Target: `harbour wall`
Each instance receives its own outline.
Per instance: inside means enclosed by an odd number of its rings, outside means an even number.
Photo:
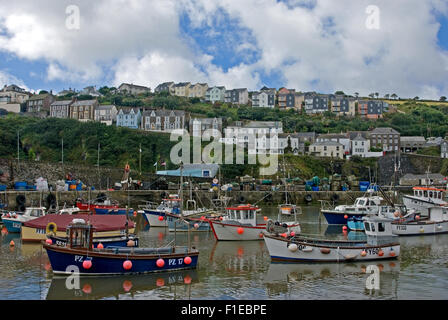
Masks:
[[[5,191],[0,193],[0,200],[8,205],[8,210],[18,210],[22,202],[26,207],[35,206],[43,206],[49,209],[52,199],[56,200],[61,209],[64,205],[70,207],[74,205],[77,199],[90,200],[106,196],[110,199],[118,202],[123,207],[128,206],[136,210],[138,209],[139,205],[144,205],[145,201],[149,201],[159,204],[161,200],[169,195],[171,191],[147,190],[113,191],[68,191],[58,192],[54,191],[50,192],[28,191]],[[299,205],[312,204],[319,205],[321,200],[331,203],[344,204],[352,204],[357,197],[361,197],[365,193],[358,191],[319,191],[315,192],[301,191],[295,191],[293,192],[288,192],[288,202]],[[286,202],[286,196],[285,192],[246,191],[233,191],[229,192],[221,192],[221,196],[231,197],[231,200],[227,204],[246,204],[248,203],[260,206],[275,206]],[[218,192],[201,191],[192,191],[192,199],[196,201],[198,207],[212,207],[213,200],[218,198]],[[190,198],[189,190],[184,190],[184,197],[187,201]],[[388,191],[387,194],[395,200],[393,192]],[[311,195],[311,203],[305,199]],[[24,196],[25,202],[22,201]]]

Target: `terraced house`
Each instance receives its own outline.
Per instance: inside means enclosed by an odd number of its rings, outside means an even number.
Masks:
[[[275,89],[266,88],[266,87],[257,92],[253,92],[252,95],[252,107],[267,108],[275,108],[276,93]]]
[[[198,83],[194,85],[190,85],[190,86],[188,90],[188,97],[193,98],[205,98],[206,93],[208,88],[208,84],[206,83]]]
[[[187,114],[185,111],[177,110],[167,110],[159,109],[157,110],[151,110],[143,112],[141,123],[141,128],[146,131],[170,132],[176,129],[185,129]]]
[[[75,101],[75,99],[71,99],[73,100],[56,101],[51,104],[50,109],[50,117],[57,118],[69,118],[70,116],[70,108],[73,104]]]
[[[238,88],[240,89],[227,90],[225,94],[225,102],[240,105],[247,105],[249,100],[248,91],[246,88]]]
[[[50,108],[51,104],[55,101],[55,97],[51,94],[46,93],[48,94],[45,94],[35,95],[28,99],[27,104],[27,112],[32,114],[37,117],[41,117],[44,118],[50,115]]]
[[[95,110],[95,121],[103,123],[107,125],[112,125],[115,120],[116,122],[116,118],[118,113],[116,106],[112,105],[100,105],[102,106],[98,106]]]
[[[77,101],[72,104],[70,108],[70,118],[75,119],[82,122],[93,121],[95,120],[94,116],[95,114],[95,110],[98,105],[98,101],[96,100],[84,100],[82,101]]]
[[[329,111],[328,102],[329,104],[329,98],[327,95],[323,95],[314,93],[306,93],[304,99],[305,106],[304,107],[306,113],[309,114],[314,114],[323,113],[327,111]]]
[[[174,92],[173,94],[176,96],[185,97],[189,97],[189,91],[191,84],[190,82],[183,82],[185,83],[180,83],[176,84],[173,86]]]
[[[355,104],[356,102],[354,98],[347,97],[341,96],[331,96],[330,99],[330,103],[331,111],[337,115],[342,116],[350,116],[354,117],[356,114],[356,108]]]
[[[138,129],[140,126],[142,114],[140,110],[141,109],[136,108],[126,109],[122,108],[118,113],[117,115],[116,122],[116,126],[119,127],[125,127],[133,129]]]
[[[301,106],[298,99],[298,94],[296,94],[295,89],[280,88],[277,94],[277,103],[279,108],[282,109],[286,109],[295,108],[299,110]]]
[[[216,102],[223,102],[225,101],[225,97],[226,89],[224,86],[214,86],[216,87],[208,88],[205,96],[205,100],[214,104]]]
[[[377,119],[382,118],[384,113],[388,111],[389,107],[389,106],[386,102],[379,100],[359,100],[358,103],[358,113],[361,118],[373,119]]]
[[[385,151],[396,151],[400,150],[400,133],[393,129],[388,127],[383,127],[379,128],[376,128],[370,132],[370,145],[373,147],[381,147]]]
[[[171,94],[174,94],[174,82],[164,82],[166,83],[159,84],[154,90],[155,93],[167,92]]]

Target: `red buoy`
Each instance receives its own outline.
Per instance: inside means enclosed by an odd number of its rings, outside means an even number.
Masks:
[[[46,239],[45,243],[46,241],[46,244],[51,245],[53,244],[51,243],[53,243],[51,239]]]
[[[104,249],[104,247],[102,243],[99,243],[97,246],[98,249]]]
[[[163,221],[164,220],[163,216],[159,216],[158,220],[161,221]]]
[[[184,262],[186,265],[190,265],[192,262],[192,261],[191,257],[188,256],[184,258]]]
[[[237,229],[237,233],[241,235],[244,233],[244,229],[240,227]]]
[[[263,236],[264,236],[262,232],[259,234],[260,239],[261,238],[263,238]]]
[[[344,219],[348,219],[348,215],[344,215]]]
[[[88,270],[89,269],[92,267],[92,261],[90,260],[84,260],[82,265],[84,269]]]
[[[15,244],[13,240],[10,241],[10,245],[11,247],[15,246]]]
[[[199,224],[197,223],[195,223],[194,226],[195,229],[198,229],[199,228]]]
[[[342,230],[343,228],[343,231],[347,231],[347,226],[343,226]]]
[[[137,217],[137,211],[134,211],[134,212],[133,216],[136,217]]]
[[[289,234],[293,237],[296,235],[294,231],[293,231]]]
[[[123,283],[123,288],[125,292],[129,292],[131,289],[133,285],[131,281],[127,280],[126,279]]]
[[[127,260],[123,262],[123,268],[126,270],[130,270],[132,267],[132,262],[129,260]]]
[[[158,259],[156,263],[157,267],[161,268],[164,267],[165,263],[165,262],[164,260],[160,258],[161,259]]]
[[[268,217],[266,216],[264,216],[264,220],[267,221],[268,219]]]
[[[384,252],[381,250],[379,250],[378,254],[380,257],[384,255]]]
[[[165,285],[165,282],[163,278],[158,278],[156,281],[156,285],[159,287],[161,287]]]
[[[191,284],[192,278],[188,275],[186,275],[184,279],[184,283],[187,284]]]
[[[287,238],[287,233],[282,233],[281,236],[285,238]]]
[[[207,218],[205,216],[201,216],[200,220],[201,219],[203,221]]]

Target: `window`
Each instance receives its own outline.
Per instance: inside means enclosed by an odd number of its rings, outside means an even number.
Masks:
[[[375,232],[375,224],[373,223],[371,223],[371,231],[374,232]]]
[[[382,223],[378,223],[378,231],[381,232],[385,232],[385,225]]]
[[[370,231],[370,226],[368,222],[365,222],[364,224],[366,231]]]

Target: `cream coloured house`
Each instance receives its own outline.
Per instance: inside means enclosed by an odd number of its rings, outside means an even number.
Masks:
[[[190,85],[189,90],[188,97],[193,98],[204,98],[206,95],[208,88],[208,84],[206,83],[196,83],[198,84]]]
[[[173,87],[175,96],[185,97],[189,97],[189,95],[191,84],[190,82],[186,82],[182,83],[179,83],[174,85]]]
[[[344,147],[341,143],[333,141],[323,141],[321,142],[316,142],[309,147],[309,153],[314,156],[321,157],[328,157],[344,159]]]

